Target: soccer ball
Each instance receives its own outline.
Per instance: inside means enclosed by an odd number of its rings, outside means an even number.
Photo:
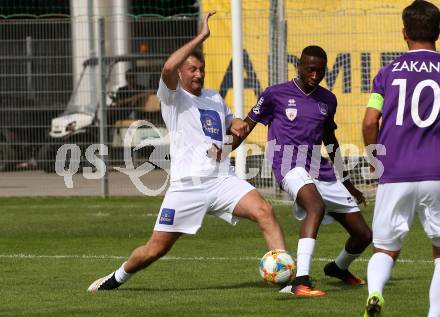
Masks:
[[[296,267],[295,263],[291,256],[286,250],[272,250],[268,252],[261,258],[260,263],[260,269],[259,267],[260,274],[264,281],[272,285],[281,284],[287,283],[293,279],[294,274],[294,270]]]

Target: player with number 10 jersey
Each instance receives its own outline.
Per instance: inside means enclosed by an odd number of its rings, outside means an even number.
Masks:
[[[402,11],[402,18],[404,27],[402,32],[409,49],[408,51],[380,70],[374,79],[372,93],[365,112],[362,129],[365,146],[375,145],[377,150],[374,154],[383,166],[378,165],[379,184],[377,189],[373,220],[373,237],[374,253],[368,264],[368,296],[363,317],[380,317],[384,304],[383,289],[390,277],[393,266],[401,251],[404,239],[411,227],[416,213],[426,234],[431,239],[433,260],[435,267],[429,292],[430,309],[427,317],[440,317],[440,166],[438,158],[440,150],[440,55],[435,48],[440,34],[440,9],[431,3],[423,0],[415,0]]]
[[[386,155],[378,155],[378,159],[382,162],[384,169],[379,183],[407,182],[429,180],[440,180],[440,165],[437,159],[440,147],[440,122],[438,118],[440,110],[440,54],[436,51],[420,49],[407,52],[379,71],[373,82],[372,94],[368,105],[382,112],[382,122],[378,137],[377,143],[383,145],[386,151]]]

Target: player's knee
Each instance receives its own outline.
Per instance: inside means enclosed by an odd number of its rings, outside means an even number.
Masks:
[[[362,246],[368,246],[372,241],[372,232],[368,227],[368,230],[365,230],[357,234],[357,239]]]
[[[267,202],[263,200],[260,201],[262,202],[260,202],[255,210],[254,216],[256,221],[259,222],[270,222],[274,221],[274,215],[272,205]]]
[[[318,201],[310,202],[308,205],[306,209],[307,213],[309,217],[319,218],[321,220],[323,219],[325,212],[325,205],[323,201],[321,200],[316,200]]]
[[[374,248],[374,253],[384,253],[391,257],[395,261],[397,260],[400,254],[400,249],[396,250],[397,251],[393,251],[386,249],[390,246],[377,246],[375,243]]]
[[[167,250],[150,250],[147,252],[146,253],[144,258],[145,262],[149,262],[158,260],[159,259],[167,253]]]
[[[315,207],[319,213],[323,216],[325,212],[325,205],[323,201],[321,200],[320,200],[316,202],[316,207]]]
[[[147,263],[153,262],[159,259],[164,256],[168,252],[170,248],[168,248],[164,246],[157,246],[153,247],[146,247],[143,253],[144,261],[145,262],[149,262]]]
[[[372,242],[373,234],[371,229],[368,229],[364,234],[363,236],[364,240],[363,240],[366,245],[370,245]]]

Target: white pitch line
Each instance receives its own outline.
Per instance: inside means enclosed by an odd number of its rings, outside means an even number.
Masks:
[[[73,207],[65,204],[59,204],[43,205],[45,206],[39,205],[28,205],[24,206],[22,205],[17,205],[7,204],[2,206],[3,209],[10,209],[31,210],[35,210],[42,209],[40,210],[57,209],[69,209]],[[90,204],[88,205],[80,203],[76,208],[83,209],[101,209],[116,208],[116,207],[110,207],[106,204]],[[139,204],[125,204],[122,206],[117,206],[118,209],[122,208],[126,209],[139,208],[143,208],[142,202]]]
[[[126,256],[104,255],[45,255],[23,254],[0,254],[0,258],[7,259],[7,258],[14,259],[126,259]],[[162,260],[175,261],[258,261],[261,259],[257,257],[206,257],[202,256],[198,257],[184,257],[166,256],[160,259]],[[424,260],[402,259],[398,259],[398,262],[402,264],[431,264],[434,262],[431,260]],[[328,258],[314,258],[313,261],[320,262],[329,262],[335,260]],[[370,260],[367,258],[358,258],[357,261],[367,262]]]

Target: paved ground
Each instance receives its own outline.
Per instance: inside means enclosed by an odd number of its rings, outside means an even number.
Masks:
[[[72,181],[73,188],[67,188],[63,177],[53,173],[46,173],[42,171],[22,171],[16,172],[0,173],[0,197],[61,196],[103,196],[102,183],[102,179],[89,179],[80,174],[74,175]],[[128,176],[116,170],[112,170],[109,174],[108,182],[109,196],[146,196],[140,191],[139,191]],[[167,178],[167,173],[159,169],[150,172],[140,178],[142,184],[149,189],[158,192],[160,187],[164,185],[164,190],[159,194],[163,195],[168,187]],[[272,198],[276,200],[271,203],[276,203],[276,201],[290,202],[290,198],[274,186],[270,186],[257,189],[267,198]],[[372,185],[359,185],[358,187],[370,201],[374,196],[376,187],[373,183]]]
[[[88,179],[81,174],[73,175],[73,188],[67,188],[63,177],[56,174],[46,173],[42,171],[24,171],[18,172],[0,173],[0,196],[6,197],[15,196],[98,196],[102,195],[101,184],[102,180]],[[137,189],[128,176],[117,171],[113,171],[109,173],[109,196],[142,196],[143,194]],[[155,190],[161,187],[166,181],[167,174],[162,170],[154,170],[140,178],[143,184],[147,187]]]

